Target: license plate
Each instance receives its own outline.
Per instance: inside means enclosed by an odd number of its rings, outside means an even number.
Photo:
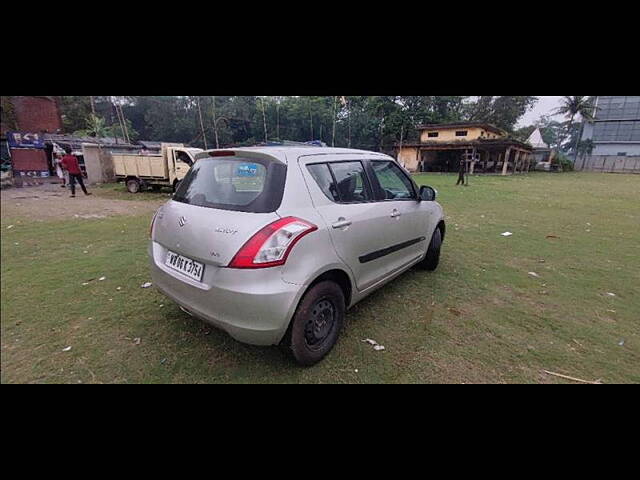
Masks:
[[[204,270],[204,265],[200,263],[188,258],[168,250],[165,265],[189,277],[198,281],[201,281]]]

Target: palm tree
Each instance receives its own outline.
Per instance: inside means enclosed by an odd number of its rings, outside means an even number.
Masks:
[[[593,97],[581,96],[562,96],[561,105],[555,110],[555,114],[560,114],[569,119],[567,126],[567,133],[570,137],[575,118],[578,114],[583,120],[589,121],[593,120],[595,106]],[[574,148],[577,160],[577,148],[582,132],[582,128],[577,136]]]

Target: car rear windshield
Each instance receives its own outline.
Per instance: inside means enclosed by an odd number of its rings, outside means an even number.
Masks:
[[[173,200],[197,206],[237,211],[257,213],[266,213],[275,211],[280,205],[283,194],[286,172],[286,166],[280,162],[267,159],[244,158],[238,157],[216,157],[214,158],[203,158],[196,161],[180,184],[174,195]]]

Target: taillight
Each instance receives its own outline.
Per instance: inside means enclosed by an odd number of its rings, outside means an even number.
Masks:
[[[285,217],[266,226],[249,239],[237,253],[229,264],[229,268],[265,268],[284,264],[293,246],[305,235],[317,230],[317,226],[301,219],[294,217]]]

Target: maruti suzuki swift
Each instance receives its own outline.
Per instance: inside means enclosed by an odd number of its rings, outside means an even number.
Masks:
[[[444,209],[435,201],[436,191],[428,186],[418,187],[409,174],[392,158],[384,154],[350,149],[298,146],[237,148],[202,152],[169,201],[157,211],[151,223],[149,249],[153,284],[188,313],[225,331],[239,341],[257,345],[282,345],[301,365],[311,365],[321,360],[336,343],[347,309],[414,265],[431,271],[437,267],[445,234]]]

